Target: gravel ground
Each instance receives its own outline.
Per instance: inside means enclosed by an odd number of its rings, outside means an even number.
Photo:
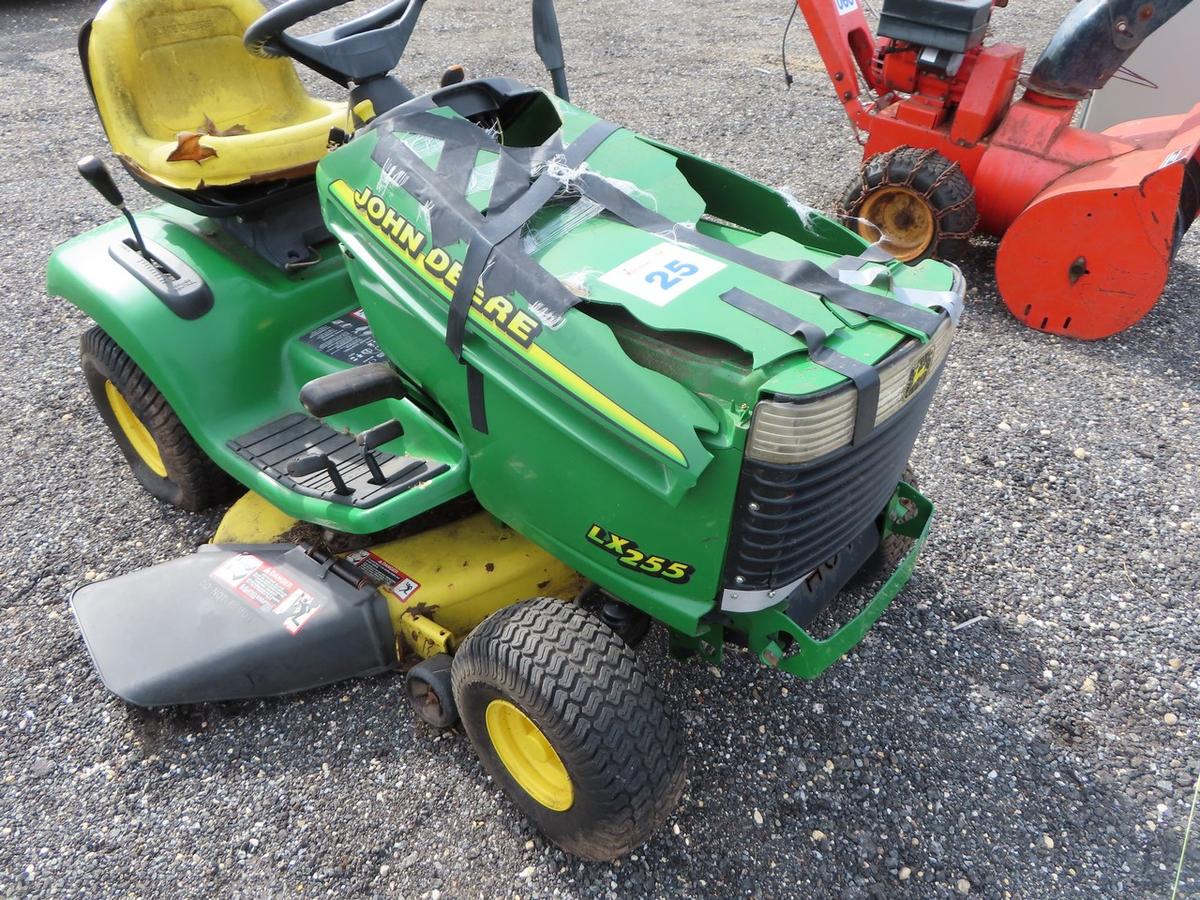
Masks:
[[[1187,240],[1161,303],[1137,328],[1097,345],[1067,342],[1017,327],[995,296],[992,246],[980,245],[967,267],[970,309],[915,461],[940,514],[916,578],[859,651],[812,685],[782,677],[735,653],[721,671],[669,664],[658,634],[645,651],[691,743],[691,778],[682,805],[658,837],[620,864],[581,865],[545,843],[485,779],[462,733],[437,734],[413,722],[396,677],[353,683],[290,700],[213,706],[158,715],[133,713],[105,692],[93,673],[64,599],[81,582],[171,558],[205,539],[217,520],[168,510],[137,489],[92,408],[77,367],[77,339],[89,322],[65,303],[45,296],[42,273],[51,247],[110,215],[73,174],[74,159],[105,146],[74,58],[75,30],[95,3],[10,1],[0,4],[0,113],[7,124],[0,152],[2,358],[0,503],[7,518],[0,543],[0,893],[174,896],[358,895],[435,896],[819,895],[1164,896],[1173,882],[1200,758],[1198,575],[1200,548],[1197,338],[1200,244]],[[797,84],[785,93],[778,64],[786,0],[737,4],[561,0],[575,99],[588,108],[829,206],[856,163],[856,146],[799,21],[790,48]],[[432,3],[404,70],[413,86],[429,87],[444,64],[461,60],[473,74],[511,73],[541,83],[527,37],[527,5],[474,19],[465,0]],[[998,12],[1000,35],[1040,49],[1070,0],[1047,0]],[[1184,862],[1181,893],[1200,894],[1200,840]]]

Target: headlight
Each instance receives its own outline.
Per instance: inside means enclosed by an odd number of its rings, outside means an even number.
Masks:
[[[797,464],[816,459],[849,444],[853,436],[858,396],[851,384],[808,402],[765,400],[757,404],[750,431],[746,455],[757,460],[780,464]],[[925,345],[914,342],[903,345],[879,366],[880,388],[875,426],[879,426],[903,408],[937,372],[945,360],[952,343],[954,327],[948,318]]]

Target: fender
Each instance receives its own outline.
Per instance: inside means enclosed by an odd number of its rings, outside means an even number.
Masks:
[[[199,446],[229,474],[291,515],[346,531],[369,534],[405,518],[467,490],[467,461],[457,438],[409,402],[388,401],[409,432],[422,431],[445,459],[453,460],[454,476],[437,479],[437,490],[413,491],[368,510],[350,509],[288,491],[227,448],[226,442],[288,412],[299,411],[298,391],[306,382],[344,366],[296,338],[359,306],[344,263],[334,244],[324,246],[320,263],[295,274],[283,274],[221,234],[205,219],[175,208],[159,207],[136,217],[146,240],[202,273],[215,299],[211,310],[190,321],[177,314],[109,254],[111,246],[129,236],[127,226],[120,218],[60,245],[53,253],[48,268],[48,292],[73,304],[109,333],[160,390]],[[375,424],[350,412],[338,422],[353,427]]]

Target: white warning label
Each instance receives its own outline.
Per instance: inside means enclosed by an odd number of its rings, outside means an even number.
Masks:
[[[662,243],[645,251],[603,275],[599,281],[660,307],[665,306],[690,288],[725,268],[725,264],[683,247],[670,243]]]
[[[321,607],[320,603],[294,581],[275,567],[253,554],[242,553],[225,561],[210,574],[212,579],[238,596],[255,609],[279,617],[282,625],[292,634],[297,634]]]

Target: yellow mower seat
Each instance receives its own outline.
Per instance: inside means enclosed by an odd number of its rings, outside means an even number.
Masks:
[[[180,191],[302,176],[311,173],[326,151],[330,128],[347,125],[347,106],[313,98],[305,92],[289,59],[261,59],[248,53],[242,42],[244,31],[266,10],[257,0],[107,0],[94,19],[85,57],[99,113],[114,151],[135,171],[149,180]]]

